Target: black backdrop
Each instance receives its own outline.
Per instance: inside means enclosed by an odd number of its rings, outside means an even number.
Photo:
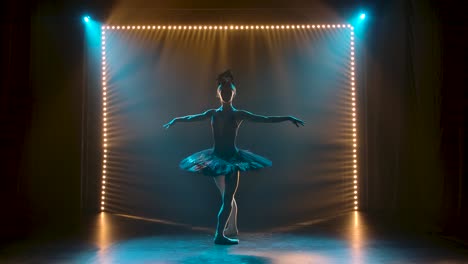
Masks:
[[[422,223],[425,230],[442,230],[447,233],[466,237],[467,183],[463,166],[466,162],[464,120],[466,105],[463,89],[466,85],[464,57],[466,59],[466,20],[455,0],[436,4],[426,1],[393,1],[371,6],[372,14],[365,38],[365,63],[360,84],[367,91],[360,99],[364,104],[360,118],[365,120],[360,137],[366,144],[362,167],[367,169],[360,187],[363,191],[360,197],[361,208],[369,212],[390,214],[392,219]],[[81,95],[83,91],[83,77],[84,31],[78,17],[86,10],[98,10],[95,16],[108,17],[113,6],[96,3],[77,3],[54,5],[47,1],[38,1],[27,9],[20,8],[20,2],[9,1],[6,5],[7,14],[2,20],[2,83],[1,104],[2,130],[2,182],[1,187],[3,218],[2,237],[11,237],[47,225],[69,227],[82,214],[81,183],[80,164],[81,142]],[[279,21],[294,18],[312,22],[316,19],[345,17],[355,11],[355,7],[344,1],[332,1],[327,4],[292,2],[256,3],[230,2],[225,7],[234,9],[212,12],[203,10],[206,20],[227,21],[219,18],[223,12],[246,15],[230,16],[228,20],[242,22]],[[220,7],[207,1],[195,7],[174,1],[169,7],[154,3],[154,7],[171,8]],[[160,16],[162,22],[172,22],[170,18],[183,17],[183,21],[191,20],[185,9],[180,16]],[[243,11],[234,8],[267,7],[264,11]],[[329,12],[311,12],[327,5]],[[130,18],[134,18],[131,12],[119,12]],[[91,196],[90,204],[95,204]]]

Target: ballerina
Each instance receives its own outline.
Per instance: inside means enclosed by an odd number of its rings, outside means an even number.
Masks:
[[[240,149],[236,147],[236,138],[240,124],[245,120],[254,122],[273,123],[289,121],[298,127],[305,124],[303,121],[292,116],[267,116],[257,115],[244,110],[238,110],[231,104],[236,93],[236,88],[233,76],[230,69],[218,75],[217,81],[217,96],[220,99],[221,105],[218,109],[211,109],[199,114],[176,117],[166,124],[162,126],[167,129],[176,123],[181,122],[193,122],[211,119],[211,123],[214,142],[213,147],[193,154],[187,157],[180,162],[179,167],[186,171],[198,173],[213,177],[222,197],[222,204],[218,216],[216,231],[214,238],[214,244],[229,245],[238,244],[240,240],[228,237],[237,236],[238,232],[237,223],[237,204],[234,197],[238,187],[240,172],[259,169],[272,166],[272,162],[266,158],[253,153],[247,150]]]

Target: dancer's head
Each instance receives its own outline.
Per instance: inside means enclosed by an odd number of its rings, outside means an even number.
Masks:
[[[223,103],[231,103],[236,93],[236,88],[233,82],[234,79],[231,71],[230,70],[226,70],[226,71],[218,75],[217,80],[217,95]]]

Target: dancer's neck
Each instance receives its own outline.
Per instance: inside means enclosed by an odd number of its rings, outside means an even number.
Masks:
[[[221,109],[224,110],[228,111],[232,111],[234,108],[232,104],[232,102],[222,102]]]

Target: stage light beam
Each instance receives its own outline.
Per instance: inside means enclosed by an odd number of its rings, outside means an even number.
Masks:
[[[361,13],[359,17],[362,21],[363,20],[366,18],[366,14],[365,13]]]
[[[84,16],[83,19],[84,22],[87,23],[90,21],[90,16],[86,15],[88,16]]]

